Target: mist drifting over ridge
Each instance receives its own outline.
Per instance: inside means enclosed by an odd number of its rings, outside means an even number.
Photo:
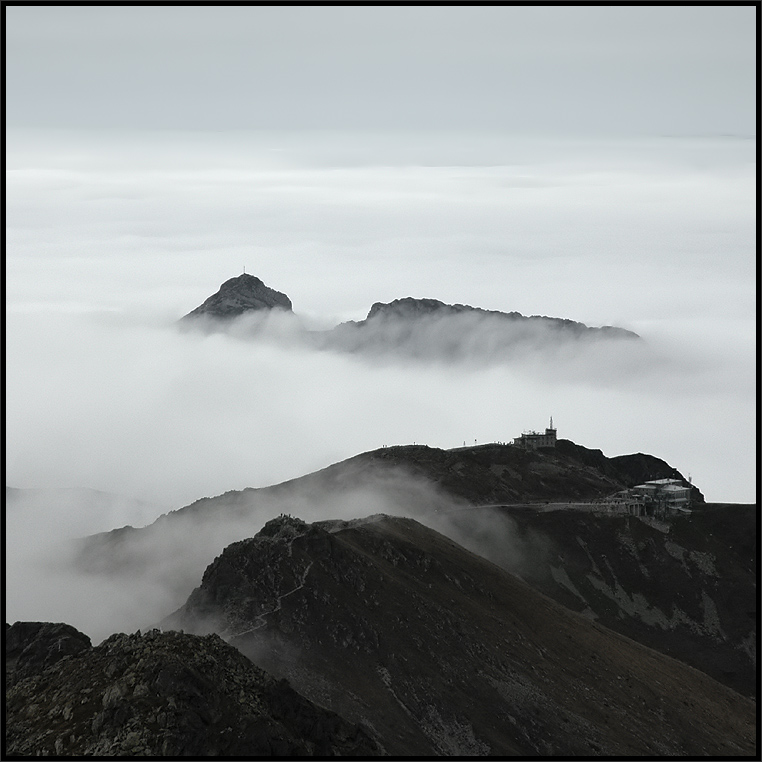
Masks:
[[[144,577],[125,580],[80,574],[73,566],[69,539],[127,524],[139,526],[202,497],[282,482],[383,445],[415,443],[444,448],[511,439],[554,418],[560,435],[610,455],[647,451],[690,475],[709,501],[754,501],[755,392],[754,191],[753,145],[747,141],[543,141],[440,134],[427,142],[419,136],[105,133],[17,132],[9,137],[7,188],[7,480],[17,488],[85,488],[110,493],[103,516],[79,497],[49,501],[32,492],[9,515],[10,550],[6,570],[9,618],[68,621],[99,638],[118,628],[147,627],[172,608],[210,559],[238,535],[253,535],[265,520],[285,510],[309,521],[405,511],[372,492],[339,503],[316,496],[290,505],[273,504],[253,521],[221,525],[216,544],[193,549],[189,574],[160,585]],[[316,332],[365,317],[373,304],[410,296],[527,315],[545,315],[634,330],[644,340],[553,346],[543,343],[491,358],[489,333],[467,333],[459,357],[430,356],[431,343],[452,341],[452,325],[432,322],[423,352],[351,353],[305,345],[285,316],[274,316],[254,340],[247,315],[225,333],[179,332],[176,322],[244,268],[291,299],[299,323]],[[158,544],[153,563],[175,547]]]

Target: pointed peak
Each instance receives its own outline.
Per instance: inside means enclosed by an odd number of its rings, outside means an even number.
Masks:
[[[208,317],[220,319],[232,319],[251,311],[277,309],[292,312],[292,304],[288,296],[269,287],[259,278],[246,272],[227,280],[221,285],[218,291],[207,299],[198,307],[189,313],[183,319],[193,317]]]

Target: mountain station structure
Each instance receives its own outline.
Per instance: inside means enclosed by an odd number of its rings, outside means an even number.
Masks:
[[[546,428],[544,434],[534,431],[529,431],[525,432],[519,437],[513,440],[513,445],[527,449],[536,449],[542,447],[556,447],[557,432],[553,425],[553,420],[551,416],[550,421],[550,426]]]

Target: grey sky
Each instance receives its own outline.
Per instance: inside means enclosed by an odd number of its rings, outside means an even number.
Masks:
[[[21,6],[7,6],[7,123],[15,127],[99,127],[201,129],[255,128],[494,129],[516,132],[648,134],[755,134],[755,7],[405,7]]]

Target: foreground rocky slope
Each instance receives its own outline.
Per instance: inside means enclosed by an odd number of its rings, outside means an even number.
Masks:
[[[12,682],[6,694],[6,753],[10,756],[290,756],[370,756],[380,751],[363,729],[349,724],[335,714],[317,707],[293,691],[285,681],[272,679],[215,634],[201,638],[174,632],[155,632],[113,635],[100,645],[56,658],[56,640],[48,638],[50,657]],[[5,634],[18,644],[36,639],[39,649],[41,632],[57,628],[72,637],[68,624],[15,623]]]
[[[162,623],[163,627],[204,632],[215,629],[268,671],[287,677],[301,694],[369,728],[390,755],[747,755],[755,751],[755,704],[709,677],[569,611],[501,569],[413,520],[383,516],[348,522],[323,522],[311,525],[285,516],[269,522],[256,537],[230,545],[205,571],[202,583],[181,609]]]

